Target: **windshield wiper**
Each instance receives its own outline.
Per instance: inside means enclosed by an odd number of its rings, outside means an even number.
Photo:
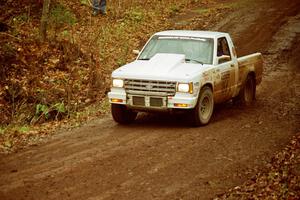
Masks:
[[[137,60],[150,60],[150,58],[140,58]]]
[[[186,58],[185,61],[191,61],[199,63],[203,65],[204,63],[201,61],[193,59]]]

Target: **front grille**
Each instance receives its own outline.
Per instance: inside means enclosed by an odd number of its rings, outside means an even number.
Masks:
[[[143,80],[125,79],[124,84],[125,89],[128,94],[139,94],[155,96],[174,96],[176,91],[176,82],[164,81],[155,81]]]

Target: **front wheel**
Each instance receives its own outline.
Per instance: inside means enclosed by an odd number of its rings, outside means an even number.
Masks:
[[[211,88],[207,86],[206,86],[202,88],[199,95],[197,104],[195,108],[193,110],[193,124],[196,126],[204,125],[208,124],[210,120],[213,113],[214,106],[213,93]]]
[[[131,110],[127,109],[127,107],[123,105],[115,104],[111,104],[111,111],[113,119],[117,122],[121,124],[127,124],[131,123],[136,119],[137,113],[138,112],[134,112]]]

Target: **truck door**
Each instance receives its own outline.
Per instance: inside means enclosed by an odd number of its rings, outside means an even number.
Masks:
[[[218,63],[217,64],[215,74],[216,72],[218,78],[215,81],[215,101],[218,102],[222,102],[231,99],[235,90],[235,86],[236,72],[237,66],[235,62],[231,51],[230,50],[228,42],[226,38],[227,37],[220,37],[217,41],[217,59]]]

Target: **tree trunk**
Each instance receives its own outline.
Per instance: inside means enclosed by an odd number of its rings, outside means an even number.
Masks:
[[[50,4],[51,0],[44,0],[43,4],[43,8],[41,21],[40,32],[41,40],[44,41],[46,40],[47,36],[47,27],[48,23],[49,15]]]

